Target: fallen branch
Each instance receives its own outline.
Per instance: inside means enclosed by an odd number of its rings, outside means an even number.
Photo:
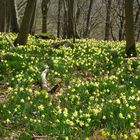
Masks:
[[[40,139],[44,138],[43,139],[48,137],[46,136],[37,136],[33,134],[32,136],[32,140]]]
[[[47,75],[49,70],[49,66],[47,65],[46,64],[45,69],[41,74],[42,84],[42,88],[47,89],[48,88],[47,85],[46,75]]]
[[[45,65],[45,69],[41,74],[42,84],[42,88],[46,90],[48,92],[46,93],[52,94],[56,94],[59,90],[61,86],[61,81],[58,81],[57,85],[56,83],[49,91],[48,84],[46,78],[47,75],[49,70],[49,66],[47,65]]]
[[[137,57],[131,57],[129,58],[125,58],[125,60],[137,60],[139,58]]]
[[[15,48],[14,44],[12,42],[9,37],[5,34],[4,35],[5,38],[12,48]]]
[[[55,94],[60,90],[61,86],[61,81],[59,82],[58,83],[54,85],[55,86],[51,88],[53,89],[48,90],[48,93],[51,94]]]

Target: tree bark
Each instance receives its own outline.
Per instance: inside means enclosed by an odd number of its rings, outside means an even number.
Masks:
[[[37,2],[36,0],[33,13],[30,26],[30,31],[28,31],[32,34],[36,33],[35,32],[35,27],[36,13]]]
[[[119,20],[120,25],[119,28],[119,41],[124,40],[124,34],[125,30],[124,32],[125,28],[124,30],[125,26],[124,28],[125,24],[125,17],[124,19],[125,13],[124,6],[125,0],[124,0],[118,4],[120,4],[119,7],[120,5],[119,13],[120,11]]]
[[[5,30],[6,16],[6,1],[4,0],[0,0],[0,32],[4,32]]]
[[[125,0],[125,7],[126,23],[126,48],[125,50],[127,57],[131,57],[131,56],[135,57],[137,55],[136,50],[135,40],[134,27],[133,12],[133,0]]]
[[[11,5],[9,1],[10,0],[6,0],[6,32],[10,32],[11,30],[11,13],[12,15],[11,10]]]
[[[11,31],[16,33],[19,32],[19,21],[18,17],[17,8],[15,0],[10,0],[11,10]]]
[[[42,0],[42,5],[41,6],[42,10],[41,8],[42,12],[42,33],[46,33],[47,31],[47,17],[48,9],[48,5],[50,2],[50,0]]]
[[[21,25],[18,36],[17,37],[14,43],[15,47],[17,44],[22,45],[26,45],[27,41],[30,28],[31,21],[35,5],[36,1],[37,0],[28,0],[27,3],[25,11]]]
[[[63,39],[67,37],[68,23],[68,17],[67,13],[68,15],[66,2],[67,1],[63,0],[64,16],[63,14],[63,32],[62,37]]]
[[[91,13],[93,2],[93,0],[90,0],[89,8],[88,11],[86,24],[86,28],[85,32],[84,37],[88,37],[89,30],[89,26]]]
[[[59,39],[60,35],[60,31],[61,17],[61,12],[62,4],[62,0],[59,0],[58,3],[58,15],[57,28],[57,36]]]
[[[140,33],[140,20],[139,22],[140,18],[140,4],[139,0],[137,0],[138,10],[137,8],[134,24],[135,22],[135,29],[137,29],[136,41],[140,40],[139,39]]]
[[[110,32],[110,26],[111,22],[110,24],[111,20],[110,22],[111,16],[111,8],[112,0],[107,0],[106,10],[107,10],[106,14],[106,18],[105,31],[105,40],[109,40]]]
[[[72,38],[74,34],[74,23],[73,25],[74,16],[73,18],[74,12],[74,0],[67,0],[68,2],[68,29],[67,36],[68,38]]]

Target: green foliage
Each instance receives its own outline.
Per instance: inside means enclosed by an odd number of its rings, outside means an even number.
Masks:
[[[2,78],[0,83],[5,83],[8,87],[7,91],[0,94],[4,95],[9,99],[5,102],[0,104],[1,123],[0,132],[1,137],[5,137],[6,133],[9,137],[9,129],[12,133],[16,131],[20,139],[30,139],[33,134],[39,136],[46,136],[46,139],[86,139],[90,137],[100,137],[110,139],[140,139],[140,134],[139,124],[140,118],[140,61],[139,57],[135,59],[124,59],[124,52],[125,42],[111,42],[91,40],[80,40],[75,43],[73,48],[61,46],[60,49],[56,49],[50,46],[55,42],[51,40],[47,41],[33,38],[29,36],[28,45],[24,46],[18,46],[14,50],[6,43],[2,37],[0,37],[2,41],[0,46],[1,56],[1,62],[0,69]],[[47,63],[49,65],[50,69],[46,79],[49,83],[51,88],[60,78],[62,82],[62,87],[56,96],[49,95],[47,92],[41,89],[41,73]],[[14,38],[14,35],[10,35],[11,38]],[[140,50],[138,49],[138,55]]]

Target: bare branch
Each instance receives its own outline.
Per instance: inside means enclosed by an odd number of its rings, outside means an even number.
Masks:
[[[15,48],[14,44],[12,42],[8,36],[9,35],[4,34],[3,35],[9,44],[12,48]]]
[[[42,88],[47,89],[48,88],[47,85],[46,75],[47,75],[49,70],[49,66],[47,65],[45,65],[45,69],[42,73],[41,75],[42,83]]]

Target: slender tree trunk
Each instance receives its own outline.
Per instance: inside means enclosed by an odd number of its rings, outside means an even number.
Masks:
[[[88,37],[89,31],[89,26],[91,13],[93,2],[95,0],[90,0],[89,8],[88,11],[86,24],[86,28],[85,32],[84,37]]]
[[[68,2],[68,30],[67,34],[68,32],[67,36],[68,38],[72,38],[74,34],[74,23],[73,25],[74,16],[73,18],[74,12],[74,0],[67,0]]]
[[[113,27],[111,25],[110,29],[111,35],[113,40],[116,41],[116,38],[113,33]]]
[[[17,32],[15,33],[19,32],[19,21],[18,17],[17,8],[15,0],[10,0],[11,10],[11,31],[13,32]]]
[[[76,29],[76,8],[77,7],[73,7],[73,43],[75,43],[77,34]],[[76,0],[74,0],[74,6],[76,5]]]
[[[82,7],[78,6],[78,2],[77,4],[77,8],[75,14],[75,30],[76,38],[80,38],[79,33],[77,31],[77,26],[79,23],[80,16],[81,12],[81,8]]]
[[[6,0],[6,32],[10,32],[11,24],[11,6],[9,0]]]
[[[111,8],[112,0],[107,0],[107,4],[106,9],[107,10],[106,14],[106,18],[105,31],[105,40],[109,40],[110,32],[110,26],[111,22],[110,24],[111,20],[110,22],[111,18]]]
[[[121,1],[123,2],[119,2],[119,7],[120,5],[119,11],[120,15],[119,16],[119,24],[120,22],[119,31],[119,41],[124,40],[124,32],[125,28],[124,30],[125,26],[124,28],[125,24],[125,17],[124,19],[125,15],[125,11],[124,8],[125,0]]]
[[[57,36],[59,39],[60,35],[60,31],[61,17],[61,12],[62,4],[62,0],[59,0],[58,3],[58,15],[57,28]]]
[[[123,37],[124,31],[123,33],[124,29],[124,22],[123,18],[120,22],[119,35],[119,41],[120,41],[124,39],[124,35]]]
[[[65,10],[63,18],[63,33],[62,38],[64,38],[62,39],[67,38],[67,27],[68,29],[67,20],[67,12]]]
[[[68,28],[68,17],[67,4],[65,0],[63,0],[63,7],[64,11],[63,20],[63,32],[62,36],[63,40],[65,38],[67,38],[67,34],[68,30],[67,32]]]
[[[133,0],[125,0],[125,7],[126,23],[126,48],[125,50],[127,57],[135,56],[134,57],[137,55],[136,52],[135,38],[134,29],[133,13]]]
[[[42,6],[41,4],[42,12],[42,33],[46,33],[47,31],[47,17],[48,9],[48,5],[50,2],[50,0],[42,0]]]
[[[4,0],[0,0],[0,32],[4,32],[5,30],[5,25],[6,21],[5,23],[6,19],[6,1]]]
[[[138,41],[140,38],[140,23],[139,25],[137,33],[137,37],[136,40]]]
[[[137,8],[134,24],[135,22],[135,28],[137,31],[136,41],[140,40],[139,39],[140,33],[140,20],[139,22],[140,18],[140,4],[139,0],[137,0],[138,10]]]
[[[36,13],[37,2],[36,0],[33,13],[30,26],[30,31],[28,31],[32,34],[36,33],[35,32],[35,27]]]
[[[18,45],[16,44],[22,45],[26,45],[27,41],[30,28],[31,21],[35,5],[36,1],[37,0],[28,0],[27,3],[25,11],[21,25],[18,36],[17,37],[14,43],[14,45]]]

